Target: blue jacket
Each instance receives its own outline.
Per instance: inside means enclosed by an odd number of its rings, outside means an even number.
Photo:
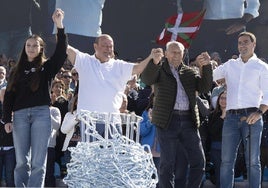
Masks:
[[[147,144],[152,148],[154,143],[154,139],[157,135],[156,134],[156,126],[150,122],[148,115],[148,111],[144,110],[146,111],[143,111],[142,116],[143,119],[140,124],[140,131],[141,141],[141,145]],[[160,152],[160,147],[159,142],[157,142],[156,151],[159,152]]]

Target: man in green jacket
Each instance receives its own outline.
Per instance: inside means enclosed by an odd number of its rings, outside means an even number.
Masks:
[[[159,48],[152,51],[153,58],[146,67],[141,76],[142,81],[148,85],[154,85],[154,91],[155,97],[154,106],[152,114],[152,121],[157,127],[158,140],[160,144],[161,152],[159,178],[159,188],[171,188],[175,187],[174,178],[175,170],[177,171],[180,161],[176,160],[176,153],[181,153],[181,147],[179,147],[179,142],[184,147],[189,163],[188,188],[196,188],[200,187],[205,167],[205,158],[198,129],[200,123],[197,104],[196,101],[196,95],[198,92],[203,93],[209,92],[212,86],[212,67],[210,63],[210,56],[206,53],[202,53],[196,58],[199,65],[199,73],[183,63],[184,45],[176,41],[171,41],[166,44],[165,59],[162,49]]]

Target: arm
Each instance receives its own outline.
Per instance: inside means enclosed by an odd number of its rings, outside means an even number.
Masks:
[[[150,86],[156,82],[159,74],[159,68],[161,65],[162,58],[164,57],[163,50],[160,48],[156,49],[152,49],[151,54],[151,59],[147,64],[145,68],[143,70],[141,75],[141,79],[145,84]]]
[[[210,91],[212,87],[213,80],[212,73],[212,66],[210,62],[210,57],[207,52],[204,52],[199,55],[198,55],[196,59],[197,61],[200,72],[201,79],[199,76],[198,81],[198,91],[201,93],[206,93]]]
[[[4,98],[6,87],[5,87],[1,89],[0,92],[0,101],[3,105]]]
[[[3,106],[3,115],[2,120],[4,124],[5,122],[5,131],[8,133],[12,132],[13,126],[11,122],[12,116],[13,103],[15,99],[14,93],[11,91],[6,91],[4,96],[2,97],[4,97]]]
[[[57,32],[56,41],[57,41],[55,50],[49,61],[44,65],[47,66],[48,66],[50,71],[50,76],[53,77],[55,76],[63,65],[65,61],[67,56],[66,52],[67,44],[66,36],[64,30],[63,24],[64,12],[60,9],[56,9],[53,14],[52,17],[53,21],[57,28]]]
[[[158,49],[152,49],[152,50],[149,56],[145,59],[139,63],[136,63],[133,68],[132,75],[137,74],[135,75],[140,75],[143,71],[150,61],[152,59],[153,59],[155,64],[158,64],[164,55],[163,54],[163,50],[160,48],[156,48]]]
[[[60,110],[57,108],[55,107],[51,109],[51,124],[53,129],[57,131],[60,127],[61,121],[61,117]]]
[[[249,22],[253,19],[254,19],[253,15],[249,14],[250,13],[245,13],[241,19],[228,27],[225,31],[227,35],[230,35],[243,30],[243,28],[244,30],[246,26],[248,22]]]
[[[73,66],[75,64],[76,56],[77,49],[73,48],[72,46],[68,45],[67,48],[67,53],[68,57],[67,55],[68,60],[72,63]]]

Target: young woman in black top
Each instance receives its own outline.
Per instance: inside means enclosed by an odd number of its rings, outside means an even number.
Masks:
[[[46,159],[48,143],[51,131],[51,123],[49,105],[50,104],[49,85],[51,80],[61,68],[67,56],[66,51],[67,43],[62,22],[64,17],[64,13],[61,9],[57,9],[53,14],[52,18],[58,29],[57,38],[57,43],[55,51],[50,59],[46,59],[44,52],[45,50],[45,44],[41,37],[34,35],[30,36],[26,41],[17,65],[14,68],[10,76],[4,98],[3,111],[3,120],[5,124],[5,130],[9,132],[13,131],[13,136],[16,155],[16,167],[14,173],[16,187],[43,187],[46,167]]]

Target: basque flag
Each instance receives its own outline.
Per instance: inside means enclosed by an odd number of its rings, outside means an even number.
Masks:
[[[187,49],[189,48],[192,41],[195,37],[196,36],[199,29],[205,13],[205,10],[204,10],[200,12],[182,13],[172,16],[168,18],[165,24],[165,27],[160,35],[160,36],[157,37],[156,42],[157,43],[161,45],[166,45],[167,42],[172,41],[177,41],[182,43]]]

